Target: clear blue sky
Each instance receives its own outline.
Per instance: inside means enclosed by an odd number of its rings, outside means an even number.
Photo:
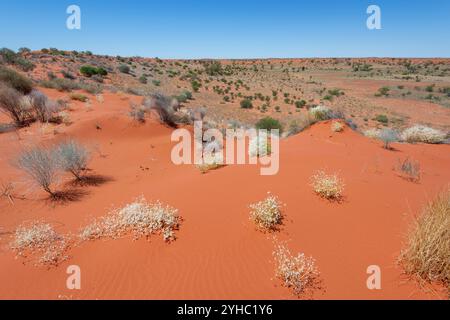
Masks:
[[[33,49],[52,47],[68,50],[89,50],[99,54],[169,58],[224,58],[289,57],[354,57],[377,56],[402,57],[450,57],[450,0],[340,0],[229,0],[225,1],[213,0],[109,0],[0,0],[0,46],[15,49],[24,46]],[[77,32],[66,29],[66,8],[71,4],[80,5],[82,14],[82,29]],[[366,25],[366,10],[369,4],[380,5],[382,13],[382,30],[367,30]]]

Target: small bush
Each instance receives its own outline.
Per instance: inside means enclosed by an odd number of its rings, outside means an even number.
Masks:
[[[134,121],[142,123],[145,122],[145,108],[142,106],[137,105],[133,103],[131,103],[130,106],[130,110],[129,114],[130,116]]]
[[[95,75],[105,76],[107,75],[107,71],[104,68],[91,66],[89,65],[85,65],[80,68],[80,73],[85,76],[87,77],[91,77]]]
[[[175,239],[175,235],[174,231],[178,229],[181,220],[178,214],[178,210],[169,206],[165,206],[158,201],[153,203],[147,203],[145,198],[141,197],[134,202],[122,208],[113,211],[107,216],[99,220],[94,222],[81,230],[79,236],[83,241],[98,239],[106,237],[115,239],[131,232],[136,240],[143,237],[148,237],[153,234],[161,232],[165,241],[171,241]]]
[[[240,104],[241,108],[245,109],[249,109],[253,108],[253,105],[251,100],[249,99],[245,99],[240,102]]]
[[[344,188],[344,184],[337,174],[328,175],[323,171],[319,171],[312,176],[312,186],[315,193],[324,198],[331,200],[341,200]]]
[[[37,90],[33,90],[29,96],[31,106],[38,120],[44,123],[45,122],[56,121],[55,114],[59,112],[61,108],[57,102],[49,100],[46,95],[41,92]]]
[[[139,78],[139,82],[143,84],[147,84],[148,80],[147,82],[147,77],[143,75]]]
[[[313,108],[312,107],[309,111],[309,114],[317,121],[321,121],[330,119],[332,116],[331,110],[329,108],[322,106],[317,106]]]
[[[26,101],[20,93],[16,90],[10,87],[0,85],[0,111],[8,115],[14,122],[16,126],[21,127],[27,125],[31,117],[31,107]]]
[[[33,84],[31,80],[30,80],[24,76],[13,70],[8,68],[0,67],[0,82],[3,82],[9,86],[22,93],[23,94],[28,94],[32,91],[33,87]]]
[[[130,73],[130,67],[127,65],[123,64],[118,67],[120,68],[118,68],[121,73],[128,74]]]
[[[87,168],[88,163],[91,157],[90,151],[84,146],[78,142],[74,140],[68,140],[57,145],[54,150],[56,160],[59,168],[64,171],[70,172],[77,180],[83,180],[82,174]]]
[[[406,160],[401,161],[399,160],[397,165],[396,170],[400,175],[402,177],[406,179],[414,182],[418,182],[420,179],[421,174],[420,173],[420,163],[416,161],[414,161],[408,158],[404,159]]]
[[[387,124],[389,121],[388,117],[385,115],[377,115],[374,119],[374,120],[383,124]]]
[[[272,231],[276,230],[282,221],[281,204],[277,197],[269,193],[266,199],[257,203],[250,205],[251,210],[250,215],[251,218],[255,223],[258,228],[263,231]]]
[[[403,131],[401,135],[402,140],[411,143],[415,143],[419,142],[432,144],[436,144],[443,143],[446,137],[445,133],[435,129],[425,126],[417,125]]]
[[[44,265],[56,265],[63,261],[68,257],[64,254],[67,248],[67,243],[65,238],[56,232],[50,224],[39,222],[33,222],[30,226],[22,225],[15,229],[14,238],[10,245],[11,249],[15,251],[20,256],[24,256],[28,253],[34,254],[37,253],[40,255],[38,262]]]
[[[74,100],[82,102],[87,102],[89,100],[88,97],[80,93],[71,93],[70,95],[70,99],[73,100]]]
[[[369,130],[364,131],[364,135],[369,138],[374,139],[378,139],[380,134],[380,130],[376,129],[367,129]]]
[[[385,128],[381,130],[378,135],[378,139],[382,141],[384,145],[382,146],[386,149],[390,149],[391,148],[390,145],[392,142],[396,142],[399,140],[399,136],[397,132],[394,130],[386,128]]]
[[[344,130],[344,126],[341,122],[335,121],[332,123],[331,130],[334,132],[342,132]]]
[[[312,296],[313,291],[321,288],[320,272],[316,266],[315,261],[312,257],[306,257],[304,253],[300,253],[296,256],[293,256],[285,244],[277,244],[273,254],[276,264],[276,276],[283,282],[283,286],[291,289],[296,296]]]
[[[58,165],[53,152],[47,148],[41,147],[36,147],[29,150],[27,150],[21,153],[17,160],[17,167],[27,173],[37,185],[39,185],[45,191],[53,197],[57,195],[52,191],[51,186],[56,181],[58,170]]]
[[[422,215],[415,219],[411,230],[407,238],[405,249],[403,249],[399,258],[399,263],[404,268],[405,273],[423,282],[436,282],[445,286],[450,291],[450,188],[440,194],[423,209]]]
[[[280,134],[282,131],[282,127],[281,123],[277,120],[270,117],[266,117],[262,119],[261,119],[257,122],[255,126],[257,129],[274,130],[279,130]]]
[[[161,122],[166,124],[172,127],[177,127],[176,121],[177,119],[175,115],[174,101],[176,101],[176,99],[171,98],[164,95],[156,93],[157,94],[153,94],[148,98],[144,99],[143,105],[150,111],[155,111],[159,117]]]

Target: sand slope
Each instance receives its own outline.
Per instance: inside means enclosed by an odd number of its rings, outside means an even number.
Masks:
[[[0,254],[0,298],[145,299],[242,299],[290,299],[295,297],[274,278],[273,235],[280,240],[287,240],[292,251],[314,256],[321,272],[325,290],[314,295],[316,299],[358,299],[439,298],[435,293],[427,294],[410,281],[405,281],[395,263],[409,222],[422,206],[450,181],[450,147],[444,146],[394,144],[395,151],[383,150],[379,142],[372,141],[347,128],[343,133],[331,133],[330,123],[322,123],[281,142],[280,173],[274,176],[260,176],[258,166],[228,166],[203,175],[193,166],[174,166],[170,160],[170,129],[151,120],[143,125],[134,125],[126,114],[130,97],[105,94],[105,103],[99,103],[92,97],[92,106],[88,109],[81,103],[76,104],[72,113],[74,124],[68,127],[60,126],[58,134],[43,132],[38,124],[21,131],[19,141],[15,133],[0,134],[0,165],[3,180],[19,181],[17,192],[22,193],[28,190],[19,172],[10,165],[11,160],[23,146],[40,141],[51,142],[69,136],[91,145],[96,150],[90,172],[105,177],[105,182],[98,186],[82,187],[83,194],[78,201],[56,205],[46,201],[41,192],[26,193],[27,200],[16,200],[14,207],[4,198],[0,198],[1,249]],[[60,232],[75,233],[94,218],[105,215],[110,208],[125,205],[143,194],[148,200],[159,200],[177,208],[184,220],[174,243],[166,244],[159,235],[147,240],[134,241],[130,238],[85,243],[70,250],[70,259],[56,268],[36,267],[26,259],[18,258],[7,248],[13,229],[22,222],[40,219],[53,223]],[[257,231],[249,218],[249,204],[263,199],[268,191],[278,196],[285,205],[285,224],[280,232],[265,234]],[[339,172],[346,184],[345,199],[340,205],[320,199],[311,190],[310,177],[318,168]],[[397,176],[393,169],[398,160],[408,156],[421,162],[423,176],[420,183],[411,183]],[[77,291],[66,290],[66,267],[73,264],[80,265],[82,274],[82,289]],[[374,264],[382,268],[382,290],[372,292],[366,288],[367,267]],[[49,90],[44,91],[55,98],[62,94]]]

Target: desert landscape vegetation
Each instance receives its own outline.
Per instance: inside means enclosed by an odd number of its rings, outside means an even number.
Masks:
[[[181,60],[97,55],[88,51],[78,52],[47,48],[35,51],[25,48],[17,50],[0,49],[0,283],[0,299],[437,299],[449,299],[450,252],[450,59],[344,58],[216,60]],[[171,160],[171,134],[177,127],[193,131],[193,121],[203,121],[204,129],[280,129],[280,169],[277,175],[261,176],[257,165],[175,165]],[[83,276],[81,291],[66,288],[67,266],[79,265]],[[381,267],[381,290],[369,290],[367,269],[373,265]]]

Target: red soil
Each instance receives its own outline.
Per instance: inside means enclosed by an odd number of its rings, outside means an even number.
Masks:
[[[315,257],[326,292],[314,294],[316,299],[426,299],[440,298],[437,294],[426,293],[413,282],[405,280],[395,262],[410,221],[423,205],[450,181],[450,147],[446,146],[394,144],[395,151],[384,150],[378,142],[371,141],[348,128],[342,133],[331,133],[330,123],[322,123],[281,142],[280,173],[274,176],[260,176],[258,166],[228,166],[204,175],[193,166],[174,166],[170,160],[170,129],[150,121],[143,125],[134,125],[127,115],[129,97],[105,93],[105,103],[99,103],[91,96],[92,108],[86,109],[83,103],[74,103],[71,126],[57,126],[59,134],[43,133],[38,124],[20,132],[21,141],[15,133],[0,134],[0,166],[3,180],[24,181],[21,175],[10,163],[23,146],[41,141],[51,142],[71,136],[98,148],[91,165],[92,172],[112,179],[100,186],[82,188],[87,193],[76,202],[55,205],[45,200],[45,195],[37,190],[11,205],[6,198],[0,198],[0,265],[0,298],[99,299],[127,298],[146,299],[289,299],[295,297],[274,277],[273,236],[288,242],[292,252],[302,252]],[[178,209],[184,220],[177,234],[178,239],[170,244],[164,243],[161,236],[152,236],[150,241],[134,241],[129,237],[118,240],[87,242],[69,250],[70,259],[54,269],[38,267],[22,258],[15,258],[8,245],[15,227],[24,221],[43,220],[54,224],[60,233],[76,233],[93,218],[105,215],[111,207],[118,207],[131,202],[142,194],[149,200],[160,200]],[[256,230],[249,218],[249,204],[263,199],[269,190],[286,204],[284,225],[281,231],[273,234],[264,234]],[[310,178],[314,171],[324,168],[339,173],[346,183],[345,200],[339,204],[320,199],[311,191]],[[420,183],[411,183],[397,176],[393,169],[398,160],[408,156],[420,162],[423,176]],[[366,270],[369,265],[380,265],[382,272],[382,289],[371,291],[366,288]],[[81,266],[81,291],[66,289],[66,267],[73,264]],[[64,95],[51,90],[42,90],[53,99]],[[18,184],[16,194],[27,191],[26,184]]]

